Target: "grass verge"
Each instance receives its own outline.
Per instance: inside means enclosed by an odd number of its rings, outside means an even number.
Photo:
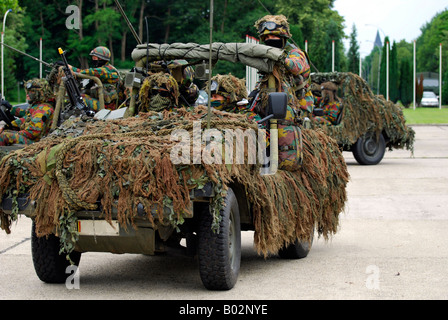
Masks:
[[[413,108],[404,108],[403,111],[406,121],[406,125],[419,124],[448,124],[448,108],[442,105],[442,109],[436,108],[426,108],[418,107],[414,110]]]

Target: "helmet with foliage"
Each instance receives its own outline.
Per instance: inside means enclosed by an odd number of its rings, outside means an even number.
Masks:
[[[177,106],[179,95],[179,87],[177,82],[174,77],[167,73],[163,72],[157,72],[159,73],[154,73],[146,77],[140,90],[141,107],[142,111],[160,111],[169,109],[169,108]]]
[[[90,52],[90,56],[95,56],[102,60],[109,61],[110,61],[111,57],[111,53],[109,49],[107,47],[101,46],[99,46],[95,48]]]
[[[226,101],[223,106],[241,101],[243,99],[247,99],[247,91],[245,81],[244,79],[240,79],[229,73],[230,74],[224,75],[219,74],[211,78],[211,86],[210,90],[212,95],[216,94],[224,97]],[[208,84],[207,82],[205,89],[208,92]]]
[[[255,26],[258,32],[258,34],[261,40],[264,41],[266,36],[270,34],[286,39],[291,38],[290,28],[289,27],[289,23],[287,22],[287,18],[283,15],[267,15],[262,18],[256,21]]]
[[[47,80],[45,79],[34,78],[25,82],[24,87],[25,87],[25,91],[29,98],[28,103],[33,104],[52,101],[54,99],[54,95],[49,84]]]

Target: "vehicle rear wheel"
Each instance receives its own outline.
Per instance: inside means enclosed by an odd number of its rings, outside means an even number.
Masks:
[[[207,205],[201,215],[198,233],[198,251],[199,269],[202,282],[207,289],[212,290],[229,290],[235,285],[239,273],[241,257],[241,232],[240,219],[237,199],[232,189],[228,188],[225,200],[225,204],[220,213],[219,233],[212,231],[213,218]]]
[[[301,259],[306,257],[310,251],[312,246],[314,235],[314,227],[311,234],[311,236],[310,241],[297,239],[294,243],[290,243],[288,246],[284,246],[284,247],[280,249],[278,255],[283,259]]]
[[[352,150],[354,156],[357,162],[362,165],[376,165],[381,161],[384,156],[386,148],[385,140],[383,134],[379,134],[378,139],[375,133],[370,132],[359,138],[355,144]]]
[[[40,280],[47,283],[64,283],[69,275],[66,272],[66,268],[70,265],[70,261],[67,260],[65,254],[59,255],[60,246],[60,242],[59,238],[52,234],[47,237],[37,237],[35,230],[35,224],[33,221],[32,228],[31,246],[33,262],[36,273]],[[70,256],[75,265],[79,265],[81,254],[80,252],[73,251]]]

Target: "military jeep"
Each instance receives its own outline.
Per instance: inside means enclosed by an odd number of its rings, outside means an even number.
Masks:
[[[319,127],[336,140],[343,150],[352,152],[357,162],[362,165],[375,165],[381,162],[386,150],[400,149],[404,148],[412,152],[415,133],[413,129],[407,126],[401,108],[390,101],[386,101],[383,96],[374,95],[369,86],[362,78],[352,73],[335,72],[331,73],[316,73],[311,76],[312,82],[319,88],[322,83],[331,82],[337,85],[338,89],[337,93],[342,109],[339,113],[336,124],[330,125],[323,125],[313,122],[314,127]]]
[[[214,44],[214,59],[248,59],[244,52],[265,51],[271,56],[256,56],[258,66],[267,78],[265,116],[262,122],[267,124],[269,135],[246,116],[211,109],[205,106],[161,112],[138,112],[139,99],[144,99],[131,77],[132,94],[129,108],[133,110],[130,116],[114,120],[80,119],[70,124],[71,129],[81,124],[82,128],[76,135],[51,135],[17,152],[11,152],[0,160],[0,171],[5,173],[0,178],[0,209],[1,227],[8,233],[10,224],[22,213],[33,219],[32,240],[33,263],[38,276],[43,282],[60,283],[66,280],[66,267],[72,264],[78,265],[83,252],[135,253],[152,255],[180,248],[197,257],[202,283],[210,290],[229,290],[236,284],[241,262],[241,231],[254,230],[254,246],[259,254],[268,257],[274,255],[289,259],[299,259],[308,256],[315,233],[327,239],[339,229],[339,215],[346,203],[347,168],[337,143],[321,131],[303,128],[299,122],[295,126],[297,152],[303,165],[295,172],[279,168],[278,127],[285,115],[287,95],[276,90],[271,72],[282,56],[282,50],[251,43],[246,51],[243,45],[232,43],[227,48],[237,48],[237,52],[229,53],[223,44]],[[223,141],[215,137],[232,129],[237,137],[252,132],[259,136],[257,147],[267,142],[270,147],[257,149],[263,160],[255,163],[248,162],[250,154],[244,150],[244,162],[237,162],[236,153],[230,156],[230,162],[205,162],[205,155],[215,157],[224,145],[234,146],[232,140],[223,134]],[[146,44],[136,49],[138,54],[133,55],[137,70],[143,70],[149,59],[176,59],[167,48],[152,50]],[[173,163],[173,154],[178,147],[188,149],[183,155],[193,156],[193,162]],[[189,55],[203,49],[198,44],[185,49]],[[203,140],[206,128],[216,135]],[[188,143],[179,146],[179,137],[173,133],[183,136]],[[190,59],[185,52],[178,52],[182,58]],[[200,153],[199,161],[194,160],[195,151]],[[193,56],[196,61],[204,61],[201,57]],[[166,57],[159,57],[160,52],[166,53]]]

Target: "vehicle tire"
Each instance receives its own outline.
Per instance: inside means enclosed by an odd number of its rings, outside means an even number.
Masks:
[[[280,258],[285,259],[301,259],[306,257],[310,251],[312,246],[314,235],[314,227],[311,234],[311,241],[301,241],[298,239],[293,243],[291,243],[287,246],[285,246],[279,250],[278,254]]]
[[[353,154],[357,162],[362,165],[376,165],[381,161],[384,156],[386,148],[385,140],[383,134],[380,134],[378,140],[375,133],[370,132],[361,137],[358,139],[352,149]]]
[[[64,283],[69,275],[70,274],[66,274],[66,269],[71,263],[66,259],[66,254],[59,255],[60,246],[60,242],[59,238],[52,234],[47,237],[37,237],[35,230],[35,224],[33,221],[32,228],[31,246],[32,256],[35,271],[40,280],[47,283]],[[81,256],[80,252],[73,251],[70,256],[71,260],[78,266],[80,261]]]
[[[240,219],[237,199],[232,189],[228,188],[225,200],[225,204],[220,213],[219,233],[212,231],[212,223],[213,219],[208,206],[203,211],[200,217],[198,236],[198,255],[200,276],[203,284],[208,290],[229,290],[235,285],[239,273],[241,258],[241,232]]]

